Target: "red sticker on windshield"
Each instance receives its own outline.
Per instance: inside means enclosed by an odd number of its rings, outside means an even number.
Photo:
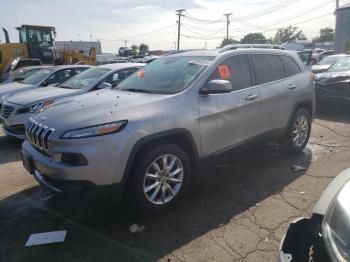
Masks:
[[[226,65],[219,65],[218,68],[219,73],[221,78],[224,79],[230,79],[231,77],[231,75],[229,67]]]
[[[141,70],[137,72],[137,76],[140,78],[143,78],[145,74],[146,73],[142,70]]]

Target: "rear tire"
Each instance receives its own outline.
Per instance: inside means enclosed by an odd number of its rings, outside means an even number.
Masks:
[[[148,213],[153,213],[162,211],[174,205],[185,193],[190,183],[191,177],[191,168],[188,155],[179,147],[173,144],[165,144],[153,148],[144,152],[136,165],[134,174],[132,174],[131,187],[129,198],[132,202],[132,205],[140,211]]]
[[[290,123],[286,134],[282,142],[282,146],[285,151],[290,153],[294,153],[302,151],[306,146],[308,142],[311,132],[311,116],[308,110],[303,108],[299,108],[295,113]]]

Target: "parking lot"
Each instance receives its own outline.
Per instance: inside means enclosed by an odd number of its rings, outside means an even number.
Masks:
[[[225,158],[209,164],[194,179],[192,189],[182,202],[174,208],[164,213],[150,216],[137,215],[124,204],[117,204],[111,200],[105,201],[64,199],[56,197],[38,187],[37,183],[24,169],[20,160],[19,150],[21,143],[0,133],[0,254],[3,261],[161,261],[275,261],[279,242],[290,222],[299,216],[308,216],[321,193],[333,177],[350,165],[350,119],[344,114],[320,114],[315,120],[309,145],[301,154],[285,156],[273,145],[253,145],[237,150]],[[30,234],[57,230],[68,230],[65,242],[58,244],[29,247],[24,246]],[[145,226],[145,230],[137,234],[129,233],[129,226],[135,223]],[[291,165],[305,166],[306,171],[294,172]]]

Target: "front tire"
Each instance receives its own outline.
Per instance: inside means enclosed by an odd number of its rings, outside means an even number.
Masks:
[[[283,140],[282,145],[285,151],[290,153],[294,153],[302,151],[306,146],[309,140],[311,132],[311,116],[308,110],[304,109],[305,108],[301,108],[296,111],[290,123],[286,134]]]
[[[191,171],[190,162],[187,154],[179,147],[173,144],[165,144],[152,149],[143,153],[137,164],[132,178],[131,191],[132,195],[130,195],[133,205],[145,212],[152,213],[162,211],[175,204],[183,195],[190,184],[191,176]]]

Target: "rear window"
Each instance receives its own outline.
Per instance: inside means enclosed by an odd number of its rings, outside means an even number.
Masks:
[[[253,56],[253,60],[255,68],[256,81],[258,85],[262,84],[279,80],[285,78],[285,74],[283,64],[279,56],[278,55],[258,54],[254,54]]]
[[[296,62],[291,58],[287,56],[281,56],[281,58],[283,62],[285,68],[286,74],[289,77],[298,74],[302,72],[300,68]]]

